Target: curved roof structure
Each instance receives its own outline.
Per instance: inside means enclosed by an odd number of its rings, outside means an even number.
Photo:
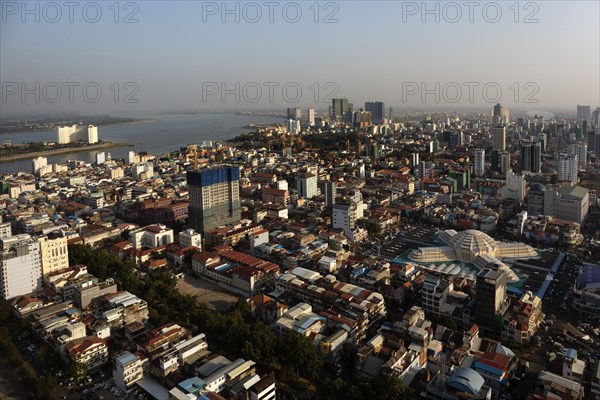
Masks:
[[[449,243],[454,249],[459,260],[467,262],[474,262],[476,257],[479,255],[495,255],[498,248],[497,242],[488,235],[480,231],[470,229],[458,233],[452,236]]]
[[[480,374],[473,370],[469,368],[459,368],[455,373],[451,375],[447,383],[449,387],[451,387],[460,391],[468,393],[472,395],[479,393],[484,383],[484,379]]]
[[[535,184],[531,185],[530,190],[534,192],[545,192],[546,190],[545,186],[539,183],[533,183]]]
[[[503,263],[500,259],[519,259],[535,257],[538,255],[534,248],[523,243],[513,242],[498,242],[487,234],[478,230],[471,229],[463,231],[447,230],[439,232],[438,238],[447,246],[427,247],[421,247],[414,250],[408,255],[409,259],[421,264],[440,263],[439,265],[430,264],[428,268],[449,275],[457,275],[463,271],[461,266],[449,262],[457,260],[463,263],[471,263],[475,268],[480,269],[491,263],[496,265],[498,269],[502,270],[508,274],[508,283],[519,282],[519,276],[512,271],[509,266]]]

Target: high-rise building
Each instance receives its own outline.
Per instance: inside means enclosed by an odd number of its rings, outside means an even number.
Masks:
[[[520,203],[522,203],[525,197],[526,189],[526,185],[525,178],[523,174],[516,174],[510,169],[508,169],[505,174],[506,180],[506,185],[497,191],[501,194],[507,198],[511,198],[516,200]]]
[[[600,107],[597,107],[593,113],[592,114],[592,120],[591,122],[594,128],[596,128],[600,127]]]
[[[377,143],[373,143],[367,146],[367,156],[371,158],[372,161],[377,161],[381,159],[382,155],[382,149],[381,144]]]
[[[36,290],[40,289],[42,285],[42,272],[40,258],[39,243],[29,235],[24,234],[5,238],[0,238],[0,296],[6,300],[31,293]]]
[[[498,124],[508,124],[509,120],[509,109],[502,107],[500,103],[498,103],[493,107],[492,112],[492,114],[491,123],[495,125]]]
[[[309,173],[303,173],[295,178],[296,188],[300,197],[310,199],[317,195],[317,176],[313,174]]]
[[[493,141],[492,146],[493,150],[502,151],[506,151],[506,127],[503,125],[496,125],[492,130]]]
[[[502,271],[489,268],[484,268],[478,274],[476,280],[476,288],[475,311],[476,321],[480,328],[491,334],[495,332],[499,335],[499,324],[506,309],[506,287],[507,279],[506,274]]]
[[[299,120],[290,119],[286,121],[286,132],[292,134],[297,134],[299,133],[301,129],[301,125]]]
[[[505,151],[504,151],[500,153],[500,169],[501,173],[505,174],[510,168],[511,170],[511,157],[509,152]]]
[[[98,130],[97,126],[89,125],[87,129],[87,143],[93,144],[98,142]]]
[[[58,230],[43,236],[38,237],[41,258],[42,274],[44,276],[54,272],[64,270],[69,268],[67,237],[62,230]]]
[[[357,208],[356,203],[346,198],[340,198],[334,203],[332,211],[332,223],[333,229],[342,229],[351,239],[355,228],[356,228],[357,216]]]
[[[297,108],[287,108],[287,119],[298,120],[300,120],[302,115],[301,108],[295,107]]]
[[[324,202],[327,207],[331,207],[335,203],[335,199],[337,195],[337,186],[335,182],[329,181],[324,181],[323,184],[323,188]]]
[[[546,187],[542,184],[538,183],[534,183],[527,193],[527,214],[534,217],[541,215],[552,215],[553,213],[554,194],[552,190],[546,190]]]
[[[241,210],[239,192],[239,186],[240,172],[238,167],[228,166],[222,166],[200,171],[187,171],[187,179],[190,200],[188,211],[188,226],[202,234],[215,228],[240,221],[241,217]]]
[[[374,123],[379,124],[385,117],[385,103],[380,101],[376,101],[372,102],[365,102],[365,111],[372,112],[372,118]]]
[[[465,169],[453,170],[449,171],[449,176],[456,180],[457,186],[458,191],[464,190],[470,188],[471,178],[470,170],[466,168]],[[432,176],[430,174],[424,176]],[[423,164],[423,160],[420,164],[421,165]],[[432,164],[434,163],[429,163]],[[432,169],[433,171],[433,166]]]
[[[60,144],[64,144],[74,142],[80,139],[75,139],[78,135],[79,128],[76,124],[71,126],[61,126],[57,128],[57,142]]]
[[[38,173],[39,170],[48,165],[48,161],[46,157],[44,157],[40,156],[32,160],[32,169],[34,174]]]
[[[588,150],[596,155],[596,157],[600,156],[600,127],[596,127],[594,132],[591,132],[588,136],[587,140]]]
[[[490,168],[493,172],[497,172],[501,170],[500,161],[500,152],[497,150],[493,150],[492,149],[490,159],[491,157],[491,168]]]
[[[336,201],[332,209],[332,225],[333,229],[341,229],[345,232],[347,236],[353,240],[357,240],[357,233],[358,229],[356,224],[358,220],[363,217],[363,206],[362,199],[355,201],[354,199],[346,197],[339,197]]]
[[[128,163],[131,164],[135,163],[136,161],[136,153],[133,151],[129,151],[128,154]]]
[[[93,125],[89,125],[86,127],[82,125],[74,125],[70,126],[59,126],[57,129],[57,142],[60,144],[73,143],[79,141],[85,142],[86,143],[93,144],[98,142],[98,128]]]
[[[576,117],[578,125],[583,121],[591,121],[591,107],[588,105],[577,105],[577,115]]]
[[[537,141],[530,141],[523,141],[521,144],[521,167],[523,172],[532,173],[541,173],[541,143]]]
[[[106,153],[104,152],[99,152],[97,153],[96,154],[96,163],[97,165],[101,165],[105,163],[106,161]]]
[[[309,108],[308,111],[308,125],[312,127],[315,126],[315,109],[313,108]]]
[[[475,153],[474,166],[473,172],[475,176],[480,177],[485,175],[485,150],[483,149],[475,149]]]
[[[349,102],[347,98],[333,98],[332,101],[331,113],[331,117],[337,120],[343,120],[347,121],[352,118],[353,104]]]
[[[419,153],[415,152],[411,154],[411,167],[413,168],[417,168],[419,164],[420,160],[419,159]]]
[[[352,122],[355,127],[364,127],[371,126],[372,124],[372,116],[371,112],[365,111],[362,109],[358,110],[360,111],[354,112],[352,113],[353,117],[352,118]]]
[[[463,145],[464,139],[463,133],[464,132],[461,131],[457,132],[449,132],[448,135],[448,145],[450,148],[454,148]]]
[[[578,159],[579,167],[579,169],[585,169],[587,165],[587,151],[588,145],[585,143],[577,143],[572,146],[571,150],[571,154],[576,155]]]
[[[577,184],[577,176],[579,168],[578,156],[573,154],[568,154],[562,153],[559,155],[558,166],[558,181],[572,185]]]
[[[580,125],[582,125],[580,127],[576,128],[575,133],[574,131],[575,140],[584,140],[587,136],[590,130],[591,124],[591,122],[587,120],[583,120]],[[570,140],[571,139],[571,135],[569,135]]]

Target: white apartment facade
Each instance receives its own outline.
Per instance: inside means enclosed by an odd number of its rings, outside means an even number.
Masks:
[[[41,288],[42,278],[42,271],[39,248],[39,243],[29,235],[23,234],[21,235],[0,239],[0,295],[6,300],[30,293]]]
[[[577,174],[579,169],[579,165],[578,156],[575,154],[560,154],[558,162],[558,181],[572,185],[577,184]]]
[[[299,196],[308,199],[312,198],[318,194],[317,189],[317,175],[306,173],[296,177],[296,188],[299,192]]]
[[[191,228],[183,231],[179,234],[179,243],[182,248],[193,246],[201,249],[202,245],[201,238],[201,234],[196,232],[195,230]]]
[[[474,171],[474,175],[480,177],[484,175],[485,175],[485,150],[481,149],[477,149],[475,150]]]
[[[116,385],[125,392],[129,392],[134,387],[135,383],[141,380],[148,369],[149,365],[148,359],[142,354],[125,351],[116,356],[113,361],[113,379]]]
[[[98,127],[92,125],[85,126],[76,124],[71,126],[61,126],[57,128],[57,143],[62,144],[73,143],[78,141],[82,141],[86,143],[93,144],[98,142]]]

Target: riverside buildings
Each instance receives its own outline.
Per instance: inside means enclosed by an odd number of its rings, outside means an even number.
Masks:
[[[62,126],[57,128],[57,142],[60,144],[74,143],[79,141],[90,144],[98,143],[98,128],[93,125],[84,126],[80,125],[73,125],[71,126]]]

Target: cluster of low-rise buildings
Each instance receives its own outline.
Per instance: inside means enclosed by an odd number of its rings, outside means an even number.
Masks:
[[[494,108],[492,122],[481,116],[416,116],[401,123],[381,117],[376,125],[364,114],[352,125],[347,102],[336,102],[334,114],[310,123],[261,128],[254,135],[266,145],[244,150],[224,144],[193,146],[159,157],[130,154],[127,160],[99,159],[95,164],[72,161],[50,169],[41,159],[34,160],[34,173],[5,174],[0,180],[0,266],[0,294],[14,305],[16,315],[30,319],[43,338],[65,357],[94,369],[112,362],[114,381],[125,391],[136,385],[172,398],[202,398],[209,392],[224,393],[233,398],[274,399],[275,376],[258,374],[255,362],[209,352],[206,338],[174,323],[151,328],[147,302],[123,290],[113,278],[101,282],[81,265],[69,265],[68,244],[105,248],[120,259],[132,261],[141,272],[166,267],[179,277],[185,271],[249,301],[252,314],[281,335],[298,334],[307,338],[329,366],[339,364],[342,348],[354,348],[358,359],[350,374],[367,379],[395,375],[422,397],[434,399],[490,399],[503,393],[521,365],[508,344],[519,346],[534,342],[544,318],[542,304],[549,281],[564,260],[561,254],[541,251],[535,245],[586,246],[582,230],[598,207],[600,172],[597,150],[585,151],[577,126],[566,128],[563,121],[546,122],[537,118],[511,120],[505,110]],[[541,371],[538,381],[547,393],[577,397],[582,387],[573,371],[582,370],[576,354],[566,352],[564,372]],[[572,307],[585,315],[598,316],[598,265],[584,264],[573,289]],[[309,147],[311,135],[348,138],[325,149]],[[563,152],[568,144],[576,154],[552,161],[542,155]],[[109,354],[107,344],[116,335],[128,344]],[[58,136],[64,140],[79,134],[65,128]]]

